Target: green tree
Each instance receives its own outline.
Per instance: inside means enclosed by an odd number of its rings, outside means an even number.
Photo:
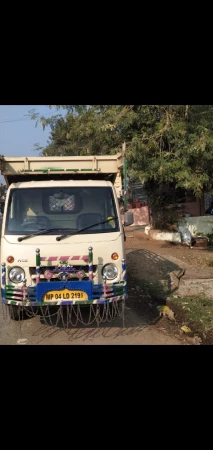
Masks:
[[[29,113],[31,118],[36,121],[36,125],[39,123],[44,128],[49,125],[51,130],[50,133],[50,139],[46,148],[42,148],[36,145],[36,150],[40,150],[41,154],[45,156],[64,155],[106,154],[119,152],[125,132],[129,127],[131,118],[130,116],[131,106],[107,105],[79,106],[75,105],[58,105],[58,110],[62,107],[68,111],[64,118],[59,114],[55,115],[50,118],[40,117],[33,109]],[[132,134],[128,130],[127,136]]]
[[[179,187],[192,190],[197,197],[201,197],[203,190],[213,191],[213,105],[58,105],[58,114],[47,119],[37,116],[35,111],[31,111],[31,117],[44,127],[50,125],[50,139],[47,147],[41,150],[41,155],[70,155],[103,154],[115,153],[119,151],[124,140],[127,145],[128,174],[132,180],[144,182],[150,194],[158,191],[159,185],[166,183],[173,183],[175,187]],[[60,108],[67,110],[64,118],[60,114]]]
[[[149,127],[147,123],[140,129],[140,134],[133,138],[130,146],[129,159],[133,176],[148,181],[153,180],[159,183],[176,181],[176,186],[188,189],[192,189],[196,196],[201,197],[204,188],[208,190],[212,189],[213,181],[212,177],[213,161],[213,106],[197,106],[177,105],[161,106],[156,107],[157,113],[157,119],[150,120]]]

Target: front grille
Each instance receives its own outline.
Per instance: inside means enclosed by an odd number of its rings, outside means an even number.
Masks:
[[[71,267],[63,269],[69,274],[69,281],[78,281],[79,279],[83,281],[87,281],[89,278],[89,266],[87,265],[75,265],[70,268]],[[53,276],[48,280],[51,282],[57,281],[61,281],[60,274],[62,274],[64,270],[59,269],[58,266],[41,266],[40,269],[40,282],[45,282],[49,279],[46,276],[45,271],[49,272]],[[30,267],[29,270],[31,279],[34,284],[36,283],[36,267]],[[93,278],[96,274],[97,270],[97,265],[93,265]],[[81,274],[81,277],[78,276]]]

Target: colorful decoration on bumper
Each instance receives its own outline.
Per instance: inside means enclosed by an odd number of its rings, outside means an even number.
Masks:
[[[110,321],[116,316],[123,317],[124,322],[124,307],[127,296],[126,289],[126,264],[124,258],[122,261],[122,281],[108,284],[106,278],[101,282],[95,284],[93,278],[93,249],[90,245],[88,249],[88,256],[58,257],[46,257],[44,258],[40,256],[40,249],[36,248],[36,285],[26,286],[26,280],[24,280],[23,286],[6,284],[6,270],[5,263],[2,263],[2,302],[11,318],[14,312],[15,317],[23,318],[25,313],[29,316],[42,315],[44,320],[51,319],[50,306],[60,306],[54,314],[56,321],[53,326],[57,326],[58,321],[62,321],[62,324],[76,326],[78,322],[83,323],[87,325],[96,321],[98,325],[100,322]],[[40,280],[41,274],[41,261],[53,261],[57,260],[59,262],[56,268],[45,268],[44,275],[47,281],[46,283],[44,279]],[[73,267],[69,261],[77,259],[87,261],[89,274],[86,273],[81,266]],[[82,322],[82,305],[89,305],[89,317],[88,322]],[[51,280],[57,272],[60,281]],[[63,319],[63,314],[67,315],[66,320]],[[76,318],[75,323],[72,322],[72,317]],[[99,309],[101,304],[104,309]],[[82,281],[85,277],[87,280]]]
[[[93,248],[91,247],[88,248],[89,252],[89,279],[92,280],[93,280]]]
[[[122,260],[122,276],[125,288],[125,292],[127,295],[127,288],[126,273],[126,262],[124,258]]]
[[[37,285],[40,281],[40,249],[37,248],[36,251],[36,283]]]
[[[78,256],[80,255],[76,255],[72,256],[57,256],[45,257],[47,256],[41,257],[41,261],[62,261],[60,262],[67,261],[78,261],[80,260],[87,261],[89,260],[89,256],[88,255]]]
[[[3,290],[5,288],[6,280],[6,276],[5,278],[6,272],[5,263],[2,263],[2,284],[1,282]]]

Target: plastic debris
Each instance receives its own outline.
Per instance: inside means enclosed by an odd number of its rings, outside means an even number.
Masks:
[[[187,245],[190,249],[196,242],[196,241],[193,237],[191,233],[188,229],[188,228],[181,226],[179,226],[178,229],[179,233],[180,231],[181,238],[181,242],[183,245]]]
[[[165,306],[159,306],[158,309],[160,313],[160,316],[167,317],[171,320],[174,320],[174,313],[168,306],[164,305]]]
[[[183,331],[186,333],[192,332],[192,331],[189,327],[185,326],[182,326],[181,329]]]
[[[27,339],[18,339],[17,342],[17,344],[24,345],[26,345],[28,341]]]

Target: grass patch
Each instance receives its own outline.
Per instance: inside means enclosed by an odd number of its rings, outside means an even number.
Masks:
[[[167,286],[163,286],[158,282],[151,282],[143,279],[139,280],[135,280],[137,285],[140,285],[141,291],[145,297],[147,296],[159,305],[166,304],[166,297],[169,297],[174,305],[181,308],[181,321],[183,321],[183,317],[185,318],[185,322],[195,330],[199,333],[203,334],[212,333],[213,336],[213,299],[206,298],[201,296],[181,297],[177,297],[176,295],[171,293]]]
[[[198,332],[208,332],[213,331],[213,299],[208,299],[200,296],[196,296],[181,298],[180,297],[174,298],[174,296],[171,296],[171,299],[174,304],[181,306],[185,316],[191,322],[196,326]]]
[[[205,333],[209,332],[213,332],[213,299],[209,299],[201,296],[181,297],[176,297],[175,292],[172,296],[170,291],[167,286],[162,285],[158,282],[151,282],[144,280],[140,280],[140,286],[142,291],[144,295],[148,295],[159,304],[166,304],[166,297],[169,296],[172,302],[181,308],[185,318],[187,322],[188,320],[197,330],[197,332]]]
[[[191,328],[193,334],[196,333],[201,335],[203,339],[209,336],[210,343],[213,344],[213,299],[206,298],[201,296],[196,296],[178,297],[174,291],[173,295],[167,285],[163,286],[159,281],[153,282],[143,279],[139,280],[129,276],[130,285],[135,287],[140,286],[141,293],[143,294],[144,298],[148,297],[150,302],[154,304],[155,306],[168,304],[171,309],[175,312],[176,321],[181,327],[184,323]],[[133,294],[136,304],[138,301],[137,295]],[[172,302],[168,301],[167,297],[169,297]]]

